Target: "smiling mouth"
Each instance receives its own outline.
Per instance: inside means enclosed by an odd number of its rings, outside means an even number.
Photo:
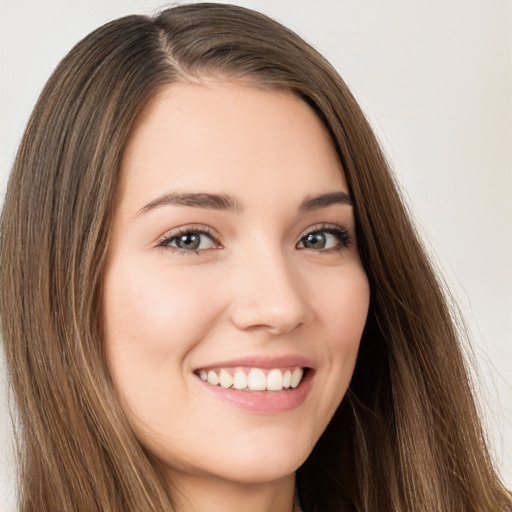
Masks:
[[[205,370],[207,369],[199,369],[195,373],[203,382],[226,389],[231,389],[248,392],[255,391],[274,391],[272,392],[284,391],[297,388],[302,381],[304,376],[308,369],[300,367],[284,369],[275,368],[268,370],[260,368],[242,368],[230,369],[220,368]]]

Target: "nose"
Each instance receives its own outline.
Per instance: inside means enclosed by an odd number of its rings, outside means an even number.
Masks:
[[[231,307],[231,315],[232,321],[236,327],[242,330],[259,329],[265,330],[272,334],[282,334],[292,331],[300,326],[310,318],[312,313],[307,301],[308,293],[304,282],[287,259],[278,250],[266,253],[260,252],[256,255],[249,256],[238,263],[236,271],[230,275],[233,279],[233,293]]]

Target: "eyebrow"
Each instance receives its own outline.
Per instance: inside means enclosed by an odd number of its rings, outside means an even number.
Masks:
[[[353,201],[352,197],[348,193],[341,191],[335,191],[337,192],[332,192],[318,195],[313,197],[309,196],[304,199],[299,208],[299,210],[304,211],[309,211],[324,208],[336,204],[340,204],[353,205]]]
[[[182,193],[172,192],[163,195],[152,201],[139,210],[137,216],[141,215],[158,207],[167,206],[185,206],[208,209],[219,210],[227,210],[239,213],[243,211],[243,206],[237,199],[229,195],[223,194],[195,193]]]
[[[184,206],[216,210],[225,210],[240,213],[244,210],[243,204],[236,198],[230,195],[224,194],[196,193],[186,193],[170,192],[159,197],[147,204],[138,211],[137,216],[144,214],[159,207],[166,206]],[[305,198],[299,207],[299,211],[309,211],[324,208],[336,204],[342,204],[353,205],[352,197],[348,193],[340,191],[336,191],[313,196],[309,196]]]

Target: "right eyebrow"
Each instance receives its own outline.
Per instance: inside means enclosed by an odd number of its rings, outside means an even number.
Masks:
[[[227,210],[234,211],[238,213],[242,213],[243,206],[235,197],[225,194],[195,193],[185,193],[171,192],[162,195],[147,204],[138,211],[137,216],[142,215],[156,208],[170,205],[195,207],[207,209],[222,210]]]

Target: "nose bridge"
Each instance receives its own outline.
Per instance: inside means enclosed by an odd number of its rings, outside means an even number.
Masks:
[[[235,291],[232,306],[232,319],[236,326],[242,329],[253,327],[264,327],[273,332],[280,333],[290,331],[305,321],[309,310],[306,301],[306,292],[299,276],[294,270],[290,255],[287,255],[279,246],[267,247],[263,250],[257,251],[252,251],[239,259],[235,277]]]

